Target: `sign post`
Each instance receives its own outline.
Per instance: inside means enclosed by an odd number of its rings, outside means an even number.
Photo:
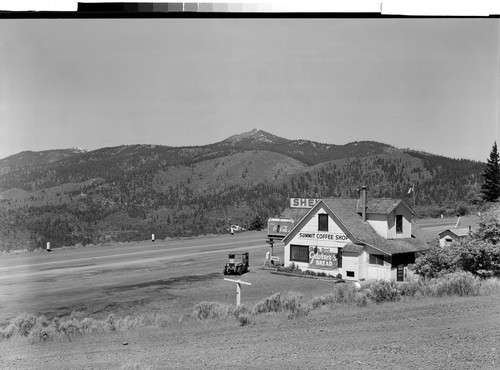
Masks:
[[[250,283],[241,281],[240,279],[236,280],[232,279],[224,278],[225,281],[229,281],[232,282],[237,283],[237,288],[236,303],[237,307],[239,307],[241,303],[241,284],[249,285],[253,285]]]
[[[272,238],[268,238],[270,239],[266,240],[266,244],[267,242],[270,246],[271,250],[271,258],[273,255],[273,251],[274,239]]]

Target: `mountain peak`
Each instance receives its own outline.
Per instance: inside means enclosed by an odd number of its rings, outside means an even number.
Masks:
[[[71,151],[75,153],[87,153],[88,151],[87,149],[78,147],[73,147],[69,149]]]
[[[265,131],[256,129],[255,128],[250,131],[230,136],[222,142],[225,143],[234,145],[249,144],[280,144],[288,142],[290,140],[285,139],[269,133]]]

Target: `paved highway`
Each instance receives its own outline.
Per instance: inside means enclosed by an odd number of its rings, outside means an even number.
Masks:
[[[151,300],[151,293],[147,287],[160,285],[169,279],[180,287],[195,276],[209,278],[216,274],[220,276],[229,251],[248,250],[254,265],[261,263],[268,248],[265,242],[266,232],[247,232],[229,235],[178,240],[116,244],[105,246],[68,249],[55,249],[49,252],[4,255],[0,257],[0,325],[20,312],[43,313],[49,316],[66,314],[74,310],[97,312],[102,311],[103,307],[119,305],[125,301],[132,302]]]
[[[70,271],[100,268],[109,268],[115,266],[128,266],[175,259],[187,258],[193,255],[199,256],[209,254],[226,252],[232,250],[249,250],[261,248],[265,245],[265,233],[245,233],[213,237],[187,239],[181,240],[130,243],[119,245],[115,244],[108,246],[94,246],[86,248],[54,249],[50,252],[3,255],[0,261],[0,279],[10,279],[17,276],[26,276],[47,273],[51,270],[50,274],[65,274]]]

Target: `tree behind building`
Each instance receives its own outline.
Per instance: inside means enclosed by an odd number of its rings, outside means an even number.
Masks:
[[[481,192],[485,201],[496,201],[500,196],[500,174],[499,159],[499,155],[496,142],[495,142],[490,153],[490,156],[487,162],[487,165],[483,173],[484,182],[481,188]]]

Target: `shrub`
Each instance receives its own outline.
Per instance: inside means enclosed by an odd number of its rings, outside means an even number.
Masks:
[[[281,311],[282,307],[281,306],[281,294],[278,292],[266,298],[258,303],[253,307],[252,312],[254,314],[272,312],[276,312]]]
[[[286,266],[282,266],[278,267],[278,271],[285,272],[290,272],[288,273],[300,271],[297,265],[293,262]]]
[[[162,313],[154,313],[151,318],[152,319],[148,320],[148,324],[149,324],[156,327],[165,327],[169,325],[171,320],[170,316],[167,315]]]
[[[332,293],[325,295],[313,298],[310,303],[312,308],[317,308],[325,305],[338,303],[339,304],[358,304],[360,297],[356,298],[357,289],[354,285],[348,284],[338,284],[334,289]],[[367,299],[368,304],[369,299]]]
[[[419,292],[421,297],[422,296],[424,289],[424,285],[423,287],[422,283],[417,280],[410,280],[412,281],[398,282],[396,284],[396,288],[400,294],[401,296],[414,298],[413,297]]]
[[[251,323],[252,322],[251,318],[251,314],[248,312],[243,312],[245,313],[240,313],[237,317],[237,319],[240,324],[240,326],[245,326]]]
[[[357,291],[355,286],[350,284],[337,284],[334,290],[333,289],[333,293],[335,297],[335,303],[352,304],[354,301],[354,297]]]
[[[252,310],[252,314],[266,313],[271,312],[275,312],[288,311],[289,317],[298,316],[304,316],[308,314],[311,308],[311,306],[303,302],[302,298],[303,298],[302,294],[295,292],[289,292],[282,296],[280,293],[276,293],[266,298],[262,301],[258,303],[254,306]]]
[[[283,310],[289,311],[289,317],[298,316],[305,316],[310,312],[311,306],[303,302],[303,295],[298,292],[289,292],[282,297],[282,302],[281,307],[282,305]]]
[[[231,310],[231,306],[217,302],[209,302],[203,301],[195,306],[193,313],[196,319],[200,320],[215,319],[224,318],[229,315]]]
[[[14,335],[18,335],[26,337],[30,334],[29,333],[36,323],[36,316],[29,314],[25,313],[21,313],[11,321],[11,322],[2,332],[2,338],[9,338]]]
[[[79,321],[76,319],[73,319],[69,320],[60,322],[59,327],[60,332],[63,333],[71,342],[71,339],[77,336],[81,336],[83,333],[79,324]]]
[[[498,293],[500,293],[500,279],[496,278],[489,278],[491,279],[486,279],[481,282],[480,295],[488,295]]]
[[[122,318],[116,318],[114,314],[110,314],[105,320],[100,320],[84,316],[82,312],[72,312],[68,319],[63,320],[56,318],[50,321],[43,315],[38,317],[25,313],[19,315],[11,321],[7,327],[0,330],[0,338],[6,339],[16,335],[27,337],[29,344],[51,340],[57,336],[64,336],[70,341],[77,337],[89,334],[128,329],[138,327],[152,326],[156,327],[166,326],[170,321],[169,316],[162,313],[155,313],[150,315],[133,317],[129,316]]]
[[[28,335],[28,340],[30,344],[32,344],[43,341],[53,340],[57,333],[56,327],[55,327],[54,323],[49,321],[46,317],[42,315],[37,318],[34,326]]]
[[[371,299],[376,303],[381,303],[387,301],[396,301],[400,299],[401,295],[397,288],[396,283],[393,281],[380,280],[375,283],[368,289]]]
[[[105,325],[106,325],[108,330],[113,331],[117,330],[116,329],[115,315],[112,313],[110,314],[109,314],[105,321]]]
[[[325,295],[313,298],[310,303],[311,307],[315,309],[326,305],[331,304],[336,302],[336,296],[333,294],[327,294],[329,295]]]
[[[356,292],[354,296],[354,302],[357,306],[364,307],[368,305],[371,301],[370,294],[371,293],[365,290],[364,291]]]
[[[455,272],[436,279],[432,279],[426,283],[429,293],[435,296],[449,296],[453,295],[464,296],[472,296],[479,295],[481,286],[480,279],[468,272]]]

